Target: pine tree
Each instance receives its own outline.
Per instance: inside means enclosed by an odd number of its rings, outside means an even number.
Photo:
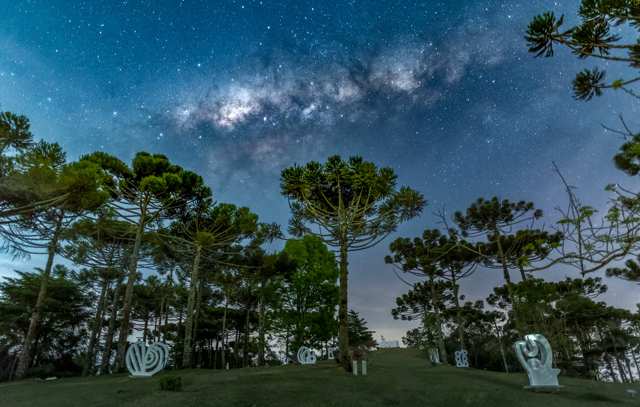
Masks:
[[[281,175],[281,193],[288,198],[292,214],[290,230],[296,235],[312,234],[320,237],[327,245],[337,248],[339,253],[340,289],[339,316],[339,343],[342,367],[348,371],[352,368],[349,358],[348,305],[348,253],[373,247],[396,229],[398,225],[419,215],[426,202],[421,193],[407,187],[396,188],[396,175],[391,168],[379,168],[374,164],[355,156],[344,162],[339,156],[331,156],[326,163],[311,162],[303,166],[295,166],[284,169]],[[312,224],[319,228],[311,229]]]

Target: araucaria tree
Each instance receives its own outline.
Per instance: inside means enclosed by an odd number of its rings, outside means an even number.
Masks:
[[[174,248],[182,257],[186,254],[193,260],[190,265],[189,292],[185,325],[184,351],[182,365],[184,367],[190,367],[192,363],[192,341],[194,332],[195,312],[199,306],[196,293],[201,279],[200,272],[205,259],[209,259],[210,263],[215,264],[216,260],[221,261],[229,257],[230,247],[256,234],[258,230],[258,216],[245,207],[237,207],[231,204],[214,204],[208,198],[188,211],[171,225],[171,235],[166,236],[173,244]]]
[[[143,235],[162,220],[184,208],[192,200],[210,196],[210,189],[205,186],[200,176],[171,163],[167,157],[163,155],[143,152],[137,153],[130,168],[117,158],[101,152],[97,152],[82,158],[86,161],[90,161],[98,164],[112,176],[111,185],[112,198],[110,205],[120,218],[135,224],[136,230],[133,247],[129,256],[129,263],[127,269],[127,279],[118,344],[116,363],[116,370],[123,369],[128,336],[134,287],[138,276],[137,268]]]
[[[447,357],[442,328],[442,305],[445,299],[443,292],[447,289],[451,291],[450,295],[454,303],[456,319],[458,330],[458,339],[460,348],[464,348],[464,336],[461,305],[460,300],[460,281],[473,273],[482,259],[478,254],[472,243],[464,240],[456,230],[450,228],[446,235],[436,229],[429,229],[424,231],[421,237],[396,239],[390,246],[391,255],[385,257],[385,262],[393,265],[403,272],[427,279],[427,283],[423,286],[414,286],[412,291],[414,296],[426,289],[430,291],[428,296],[422,296],[430,301],[424,315],[425,323],[429,320],[433,320],[437,329],[433,330],[435,339],[442,362],[446,363]],[[439,285],[440,281],[447,282],[449,286]],[[400,296],[397,301],[403,300]]]
[[[54,143],[40,142],[19,157],[16,164],[17,172],[12,177],[27,179],[38,189],[38,194],[42,199],[64,196],[63,200],[52,202],[45,207],[36,207],[15,217],[13,223],[9,225],[4,234],[8,247],[17,252],[46,254],[47,260],[40,279],[40,288],[35,305],[31,313],[29,327],[26,333],[20,359],[15,374],[16,379],[24,377],[33,360],[31,353],[40,323],[44,304],[46,300],[48,284],[55,256],[59,251],[63,231],[79,216],[102,205],[108,196],[103,186],[104,174],[97,165],[84,161],[66,163],[65,154],[60,146]],[[16,207],[23,207],[28,204],[29,195],[17,195],[12,198],[12,204]]]
[[[411,290],[404,294],[396,298],[396,307],[391,310],[391,313],[394,318],[408,321],[421,320],[423,325],[422,330],[426,344],[435,349],[437,348],[441,363],[447,363],[447,357],[444,333],[444,325],[445,319],[443,315],[449,307],[452,299],[452,284],[432,277],[427,281],[415,284]]]
[[[324,163],[310,162],[303,166],[293,166],[283,170],[281,176],[281,193],[288,198],[292,214],[289,230],[296,235],[313,234],[319,237],[328,245],[338,250],[340,278],[339,325],[339,343],[341,364],[346,370],[350,369],[348,321],[348,253],[373,247],[396,229],[399,224],[420,215],[425,203],[423,195],[408,187],[396,188],[397,176],[391,168],[378,168],[374,163],[366,161],[359,157],[353,157],[345,161],[340,156],[332,156]]]
[[[510,272],[512,268],[517,268],[524,280],[526,279],[525,266],[529,266],[531,262],[542,261],[556,247],[560,244],[562,236],[558,234],[550,234],[542,230],[530,228],[536,220],[543,216],[542,210],[535,208],[533,203],[524,201],[514,202],[493,197],[490,201],[480,198],[475,202],[464,212],[455,212],[455,220],[464,236],[474,239],[484,239],[476,244],[476,252],[485,266],[502,270],[504,279],[510,296],[513,283]],[[513,229],[520,229],[515,234]],[[515,300],[512,306],[517,307]],[[517,326],[517,313],[515,313],[516,322]]]
[[[634,33],[638,38],[640,29],[640,3],[636,0],[582,0],[579,10],[580,24],[566,28],[564,16],[557,17],[551,12],[546,12],[533,18],[528,28],[526,36],[530,51],[538,56],[552,57],[555,52],[554,45],[566,47],[580,59],[593,59],[606,64],[615,62],[625,64],[636,70],[640,67],[640,47],[637,39],[633,40]],[[640,82],[640,75],[636,73],[629,77],[608,80],[604,70],[597,68],[583,70],[578,73],[573,82],[574,95],[578,99],[587,100],[600,95],[607,89],[619,89],[635,97],[640,98],[635,87]],[[630,28],[624,36],[612,33],[612,28],[618,28],[622,25]]]

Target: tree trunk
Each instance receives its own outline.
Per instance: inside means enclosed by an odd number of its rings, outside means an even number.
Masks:
[[[611,376],[614,383],[618,383],[618,379],[616,373],[615,375],[615,370],[611,361],[611,358],[609,354],[605,352],[604,357],[606,364]]]
[[[289,346],[290,338],[289,327],[287,327],[285,337],[285,364],[289,365]]]
[[[219,347],[220,343],[217,337],[216,339],[214,353],[213,369],[217,369],[218,363]]]
[[[622,363],[617,355],[614,355],[614,358],[616,362],[623,383],[628,383],[629,381],[627,377],[626,372]]]
[[[114,288],[113,292],[112,303],[112,308],[109,323],[105,344],[101,360],[100,374],[103,375],[108,373],[114,335],[115,331],[118,307],[118,296],[120,288],[120,282],[118,282]]]
[[[459,285],[456,278],[455,271],[452,270],[451,275],[451,281],[453,285],[454,289],[454,293],[456,309],[456,318],[458,326],[458,337],[460,348],[461,350],[465,349],[464,336],[464,331],[462,313],[459,296]]]
[[[631,363],[629,359],[626,355],[626,353],[622,356],[624,357],[624,361],[629,378],[629,381],[633,383],[634,381],[635,383],[635,377],[632,371]]]
[[[143,328],[143,343],[147,344],[147,337],[148,325],[150,317],[149,314],[146,314],[143,320],[144,323]]]
[[[193,325],[192,330],[192,342],[194,346],[194,351],[198,345],[196,342],[198,329],[199,320],[201,308],[202,298],[202,294],[204,287],[204,279],[199,279],[201,280],[197,287],[196,298],[196,303],[194,311]],[[198,360],[201,360],[201,355],[197,352]],[[197,367],[200,364],[196,363]],[[192,358],[193,361],[193,355]]]
[[[264,296],[264,281],[261,281],[260,292],[260,297],[258,307],[258,358],[258,366],[263,366],[265,363],[265,332],[264,319],[265,315]]]
[[[245,318],[245,331],[243,347],[243,352],[242,367],[246,367],[248,365],[249,357],[249,341],[250,319],[250,307],[247,307]]]
[[[196,298],[199,281],[199,265],[201,253],[201,249],[200,245],[196,245],[196,250],[191,272],[190,284],[186,318],[185,323],[185,334],[183,358],[183,367],[187,368],[191,367],[192,361],[192,345],[194,318],[194,311],[196,307]]]
[[[228,301],[225,294],[225,303],[223,316],[222,323],[222,328],[221,332],[222,340],[222,346],[221,361],[222,369],[226,369],[226,327],[227,317],[228,305]]]
[[[24,378],[31,364],[32,358],[33,342],[36,337],[42,315],[42,309],[46,298],[48,283],[53,265],[53,261],[56,253],[60,233],[62,226],[62,221],[64,217],[64,213],[60,212],[57,219],[54,232],[48,246],[48,255],[46,265],[41,275],[39,292],[34,309],[33,309],[19,362],[14,376],[18,379]]]
[[[236,324],[235,334],[234,349],[234,367],[239,367],[239,348],[240,330],[239,321],[237,321]]]
[[[122,314],[122,318],[118,340],[118,346],[116,358],[116,371],[124,370],[125,366],[125,355],[128,343],[127,339],[129,334],[130,322],[130,318],[133,296],[134,285],[137,279],[137,274],[138,256],[144,231],[146,219],[146,204],[141,208],[141,213],[136,233],[136,236],[133,250],[131,254],[130,263],[128,267],[128,276],[123,305]]]
[[[519,319],[517,307],[517,303],[516,299],[513,294],[513,290],[512,283],[509,272],[507,261],[503,249],[501,242],[501,235],[496,227],[494,230],[496,238],[496,243],[500,260],[502,266],[503,272],[503,276],[506,283],[508,296],[511,301],[512,305],[514,321],[514,325],[516,330],[519,334],[522,334],[522,330],[519,323]]]
[[[339,340],[340,362],[345,371],[350,372],[352,368],[349,350],[348,314],[348,255],[346,241],[342,240],[340,248],[340,262],[339,266],[340,278],[340,285],[339,289],[340,293],[339,312]]]
[[[632,347],[631,352],[631,353],[635,367],[636,367],[636,371],[638,375],[638,376],[640,380],[640,364],[639,364],[635,350]]]
[[[519,270],[521,274],[522,281],[526,281],[527,279],[527,277],[523,267],[521,266],[519,266]]]
[[[109,280],[105,278],[102,285],[101,290],[100,297],[94,320],[84,364],[82,375],[84,376],[93,373],[95,360],[95,346],[102,330],[104,309],[105,309],[107,300],[107,294],[109,287]]]
[[[496,321],[494,319],[494,325],[496,330],[496,334],[497,336],[502,359],[505,371],[505,373],[509,373],[508,363],[507,362],[501,335]]]
[[[434,283],[436,282],[432,275],[430,276],[431,298],[432,305],[436,319],[436,331],[437,337],[436,339],[441,363],[448,364],[448,358],[444,341],[444,336],[442,330],[442,322],[440,313],[438,309],[439,296],[436,291]]]

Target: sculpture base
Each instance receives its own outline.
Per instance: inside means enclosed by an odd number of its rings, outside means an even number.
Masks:
[[[561,388],[565,387],[564,386],[558,385],[540,385],[536,386],[524,386],[524,389],[536,392],[553,393],[559,392]]]
[[[138,379],[147,379],[152,377],[152,375],[129,375],[129,378]]]

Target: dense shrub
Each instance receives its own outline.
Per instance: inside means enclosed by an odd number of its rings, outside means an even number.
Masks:
[[[182,390],[182,381],[180,376],[165,376],[160,379],[159,385],[160,383],[160,390],[165,391],[171,391],[178,392]]]

